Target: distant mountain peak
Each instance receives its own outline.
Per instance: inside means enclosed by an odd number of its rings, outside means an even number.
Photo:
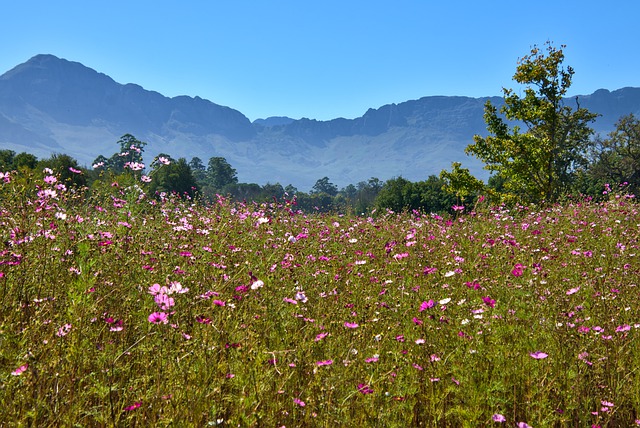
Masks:
[[[260,118],[253,121],[252,124],[260,125],[266,127],[282,126],[287,125],[295,121],[296,120],[285,116],[273,116],[265,119]]]

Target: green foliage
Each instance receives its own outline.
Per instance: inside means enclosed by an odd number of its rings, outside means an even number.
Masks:
[[[474,177],[467,168],[462,168],[462,164],[458,162],[454,162],[452,165],[452,171],[443,170],[440,174],[440,178],[444,184],[444,189],[449,193],[454,195],[463,201],[481,194],[490,192],[489,190],[482,181]]]
[[[186,197],[193,198],[198,190],[198,186],[191,169],[185,158],[180,158],[176,161],[167,156],[158,155],[158,159],[162,159],[169,163],[163,163],[156,160],[152,165],[154,168],[150,174],[152,180],[149,186],[149,194],[151,195],[175,193],[181,197]]]
[[[412,182],[401,177],[396,178],[386,181],[377,196],[375,202],[376,209],[387,209],[397,212],[401,212],[405,210],[415,210],[425,212],[442,213],[450,211],[452,206],[456,203],[456,198],[452,194],[445,191],[444,187],[446,182],[432,174],[426,181]]]
[[[640,120],[631,114],[622,118],[617,122],[615,130],[609,134],[608,138],[604,139],[597,137],[591,154],[592,160],[588,172],[599,183],[619,184],[626,183],[631,191],[636,193],[640,192]]]
[[[338,188],[335,184],[331,183],[328,177],[324,177],[317,180],[312,189],[312,193],[318,194],[320,193],[324,193],[330,196],[336,196],[338,192]]]
[[[214,191],[221,192],[225,186],[236,183],[238,183],[237,172],[227,161],[224,157],[213,157],[209,159],[208,163],[206,179],[208,186],[212,187]]]
[[[11,150],[5,149],[0,151],[0,171],[10,171],[26,169],[33,170],[36,168],[38,162],[37,157],[31,154],[24,152],[17,154]]]
[[[574,72],[571,67],[563,68],[564,54],[562,49],[556,49],[551,43],[547,43],[545,51],[534,45],[530,54],[520,59],[513,79],[524,87],[522,96],[512,89],[504,89],[504,104],[500,111],[508,121],[513,121],[517,124],[510,128],[489,100],[485,106],[485,120],[490,135],[485,137],[475,135],[473,144],[467,147],[466,152],[485,162],[485,168],[502,177],[500,197],[507,200],[518,200],[524,202],[554,202],[568,189],[577,168],[587,162],[584,155],[589,144],[589,139],[593,132],[589,125],[598,116],[577,105],[575,110],[564,104],[563,98],[571,84]],[[526,128],[521,130],[521,124]]]
[[[68,186],[82,187],[87,185],[87,172],[85,168],[81,168],[73,157],[65,154],[54,154],[50,157],[39,161],[37,165],[40,170],[47,168],[51,170],[53,174],[57,175],[62,183]]]

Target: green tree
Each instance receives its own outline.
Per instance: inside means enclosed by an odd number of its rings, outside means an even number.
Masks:
[[[207,184],[212,187],[217,191],[221,191],[226,185],[238,183],[237,173],[235,169],[231,167],[231,166],[224,157],[211,157],[208,162],[207,175]]]
[[[262,186],[262,190],[263,200],[275,199],[278,200],[282,199],[285,193],[285,190],[280,183],[270,184],[272,183],[268,183]]]
[[[384,184],[384,182],[374,176],[367,181],[362,181],[356,184],[357,193],[354,204],[354,212],[360,214],[364,214],[374,206],[375,199],[382,188]]]
[[[152,179],[149,189],[149,193],[153,195],[161,193],[175,193],[183,197],[188,196],[192,198],[197,190],[197,184],[190,167],[185,158],[180,158],[176,161],[164,156],[170,163],[154,162],[155,168],[151,173]]]
[[[54,154],[50,157],[42,160],[38,162],[38,168],[41,169],[49,168],[59,177],[60,181],[66,185],[80,186],[84,186],[87,184],[86,173],[87,171],[79,166],[77,161],[72,157],[66,154]]]
[[[419,197],[415,192],[415,188],[414,183],[402,177],[397,177],[386,181],[375,199],[375,205],[377,209],[389,209],[395,212],[400,212],[407,210],[415,209],[417,206],[419,201]]]
[[[97,169],[109,170],[115,174],[119,174],[125,171],[125,168],[129,168],[133,165],[143,165],[143,157],[144,147],[148,144],[139,140],[131,134],[125,134],[115,143],[119,145],[119,151],[113,154],[110,158],[100,155],[94,160],[92,164]],[[137,170],[135,166],[133,170]]]
[[[312,189],[311,193],[313,194],[324,193],[332,197],[336,196],[338,192],[338,189],[336,185],[330,182],[328,177],[324,177],[317,180]]]
[[[608,183],[612,185],[617,184],[628,183],[629,190],[637,193],[640,189],[640,120],[632,114],[621,118],[616,124],[616,128],[606,139],[596,138],[591,157],[592,161],[589,168],[589,174],[600,184]]]
[[[5,149],[0,151],[0,172],[10,171],[15,168],[13,166],[13,161],[15,156],[15,152],[13,150]]]
[[[189,165],[192,171],[193,176],[198,184],[201,185],[205,184],[206,176],[206,167],[202,161],[199,157],[194,157],[190,160]]]
[[[504,197],[515,197],[531,202],[554,201],[565,191],[578,166],[586,163],[585,154],[593,131],[589,125],[598,116],[577,105],[575,110],[565,104],[564,98],[571,83],[574,71],[571,67],[563,67],[564,55],[562,46],[558,50],[548,41],[544,49],[534,46],[529,54],[519,60],[513,79],[519,84],[524,85],[523,96],[518,95],[513,89],[503,89],[504,103],[500,111],[506,119],[518,123],[510,128],[489,100],[486,104],[484,117],[490,136],[474,136],[474,143],[468,146],[465,151],[483,161],[487,170],[500,174],[503,179]]]
[[[36,168],[38,161],[37,157],[31,153],[21,152],[16,155],[13,160],[13,165],[15,169],[20,170],[26,168],[32,170]]]

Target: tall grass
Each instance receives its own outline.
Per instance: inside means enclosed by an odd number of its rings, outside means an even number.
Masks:
[[[460,426],[576,427],[640,425],[640,348],[634,343],[640,329],[638,242],[640,227],[638,206],[631,197],[619,197],[603,203],[571,202],[545,209],[524,207],[514,209],[479,207],[452,218],[416,213],[384,213],[375,218],[301,214],[290,204],[236,205],[222,198],[208,206],[169,197],[157,202],[145,198],[136,188],[106,187],[91,197],[66,188],[49,175],[42,181],[14,175],[5,176],[0,191],[0,228],[3,245],[0,251],[0,422],[7,426]]]

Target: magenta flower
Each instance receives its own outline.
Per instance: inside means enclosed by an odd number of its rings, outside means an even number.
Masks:
[[[298,398],[296,398],[293,400],[294,404],[296,404],[301,407],[307,406],[306,405],[306,403]]]
[[[162,323],[163,324],[167,324],[168,322],[168,315],[164,312],[155,312],[151,314],[150,314],[148,318],[149,323],[158,324]]]
[[[495,306],[496,301],[488,296],[482,298],[483,302],[488,306],[492,308],[496,307]]]
[[[525,422],[518,422],[517,427],[520,428],[533,428]]]
[[[548,354],[547,354],[543,352],[537,351],[529,354],[532,358],[537,359],[544,359],[548,357]]]
[[[344,325],[347,329],[348,328],[354,329],[358,327],[359,325],[356,323],[345,322]]]
[[[433,307],[435,304],[435,302],[431,299],[428,301],[423,301],[421,305],[420,306],[419,311],[421,312]]]
[[[359,392],[365,395],[373,393],[375,391],[368,385],[363,383],[359,383],[357,387]]]
[[[137,402],[135,402],[131,405],[124,408],[124,411],[131,411],[139,408],[140,406],[141,408],[141,402],[139,401]]]
[[[525,268],[526,267],[519,263],[517,264],[516,264],[511,272],[514,276],[518,277],[522,276]]]
[[[227,304],[223,301],[221,300],[217,300],[217,299],[212,301],[212,304],[218,306],[224,306]]]
[[[316,362],[317,367],[318,366],[322,366],[331,365],[333,364],[333,360],[329,359],[327,360],[321,360]]]
[[[495,422],[499,422],[501,423],[506,422],[506,418],[501,414],[495,414],[492,416],[492,420]]]
[[[432,274],[436,272],[437,272],[437,268],[431,267],[425,267],[423,270],[423,274],[428,275],[428,274]]]

